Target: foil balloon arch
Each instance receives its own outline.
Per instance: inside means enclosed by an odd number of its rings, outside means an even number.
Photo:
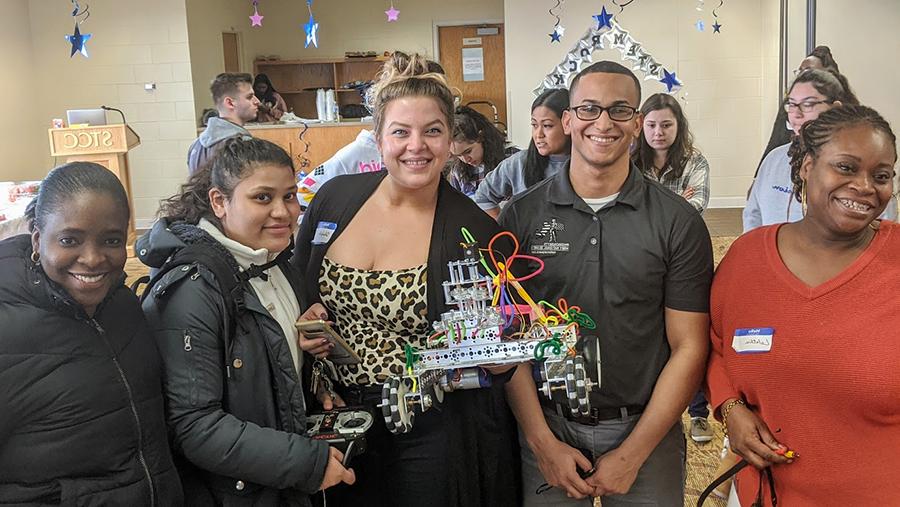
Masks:
[[[676,76],[675,72],[671,72],[661,63],[638,41],[626,30],[617,23],[604,7],[600,14],[593,16],[597,23],[597,27],[588,29],[565,56],[562,61],[547,74],[539,85],[533,90],[535,95],[539,95],[547,89],[567,87],[571,78],[583,68],[593,63],[593,53],[598,50],[613,48],[620,51],[623,62],[630,62],[631,69],[645,80],[655,80],[665,85],[668,93],[672,94],[681,89],[682,83]]]

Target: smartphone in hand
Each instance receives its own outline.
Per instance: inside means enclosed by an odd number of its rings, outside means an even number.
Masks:
[[[308,339],[325,338],[335,346],[330,353],[328,358],[332,363],[345,365],[361,363],[361,359],[356,353],[340,336],[331,326],[329,323],[323,320],[311,320],[309,321],[300,321],[296,323],[297,330]]]

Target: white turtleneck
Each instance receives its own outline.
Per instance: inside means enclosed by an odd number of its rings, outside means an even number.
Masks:
[[[267,270],[268,280],[258,277],[251,279],[250,284],[262,304],[270,314],[280,325],[286,338],[295,368],[299,372],[302,366],[303,357],[298,348],[298,333],[294,325],[301,313],[301,309],[294,293],[286,277],[277,265]],[[234,257],[242,270],[249,269],[251,264],[262,265],[274,259],[278,253],[271,253],[266,249],[253,249],[229,238],[213,224],[205,219],[201,219],[197,225],[222,244]]]

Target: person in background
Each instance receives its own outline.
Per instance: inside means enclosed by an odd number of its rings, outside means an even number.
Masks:
[[[642,135],[632,151],[632,159],[646,177],[660,183],[667,188],[684,198],[701,213],[705,210],[709,200],[709,164],[703,155],[694,145],[688,122],[677,100],[669,94],[657,93],[647,98],[641,109],[644,118]]]
[[[73,162],[51,170],[25,214],[32,234],[14,236],[0,242],[0,420],[0,505],[84,505],[177,506],[183,503],[181,484],[167,442],[162,389],[160,358],[136,297],[124,284],[129,206],[124,188],[112,172],[93,162]]]
[[[455,111],[451,155],[447,170],[447,177],[452,187],[473,199],[480,182],[503,160],[517,151],[514,147],[508,146],[502,132],[482,114],[467,106],[458,106]]]
[[[278,121],[287,110],[287,106],[282,96],[276,90],[266,74],[257,74],[253,82],[253,89],[256,97],[259,101],[258,111],[256,121],[260,123]]]
[[[798,68],[793,71],[795,77],[809,69],[832,70],[841,83],[845,91],[844,104],[859,104],[860,102],[852,91],[846,77],[841,73],[837,63],[834,59],[828,46],[820,45],[802,60]],[[769,140],[761,158],[754,179],[758,174],[759,168],[769,152],[778,147],[790,143],[794,131],[788,121],[788,113],[781,106],[778,110]]]
[[[222,141],[235,136],[248,136],[252,135],[243,127],[246,123],[256,120],[260,102],[256,96],[252,86],[252,77],[245,73],[223,73],[216,76],[209,87],[219,116],[209,119],[206,128],[191,145],[188,152],[187,163],[191,175],[210,160]]]
[[[796,506],[848,505],[870,507],[897,504],[900,479],[900,346],[900,314],[892,297],[900,283],[900,225],[878,219],[891,200],[897,155],[895,134],[879,113],[865,106],[844,105],[824,112],[802,126],[790,152],[792,197],[805,211],[800,221],[757,228],[735,240],[716,271],[711,297],[711,352],[706,373],[711,403],[727,431],[732,449],[752,466],[737,473],[736,486],[741,505],[777,505]]]
[[[795,222],[803,218],[801,206],[791,198],[790,166],[789,143],[772,150],[765,158],[750,192],[743,214],[743,228],[745,232],[761,226],[784,222]],[[807,122],[815,119],[822,113],[836,107],[840,107],[848,97],[840,81],[832,71],[811,69],[798,75],[791,87],[783,108],[788,112],[788,119],[795,133]],[[892,199],[884,211],[884,218],[896,220],[897,216],[896,200]]]
[[[705,210],[709,200],[709,164],[701,152],[694,147],[688,121],[677,99],[666,93],[657,93],[647,98],[641,109],[644,119],[642,128],[643,133],[632,151],[632,159],[645,177],[658,182],[670,190],[684,198],[701,213]],[[702,390],[698,390],[688,407],[688,411],[691,418],[690,436],[696,443],[704,443],[713,440],[713,431],[708,422],[708,403]]]
[[[503,395],[503,380],[498,374],[491,388],[464,390],[447,393],[441,405],[417,414],[409,432],[390,433],[381,409],[383,384],[391,377],[406,374],[406,345],[422,350],[432,332],[431,324],[449,309],[444,299],[442,282],[449,279],[448,261],[462,259],[461,228],[466,227],[484,247],[501,229],[470,200],[452,189],[441,173],[449,157],[453,122],[453,97],[442,74],[415,72],[426,64],[421,56],[394,55],[385,65],[386,72],[373,89],[375,134],[386,171],[339,176],[322,187],[305,215],[296,243],[295,264],[302,270],[306,297],[327,307],[341,336],[365,361],[357,365],[336,365],[336,388],[345,402],[379,414],[367,435],[367,451],[354,462],[360,482],[351,487],[339,488],[327,498],[327,506],[414,507],[497,507],[519,505],[514,425]]]
[[[317,191],[329,180],[339,175],[382,171],[384,168],[373,130],[364,129],[359,133],[354,141],[338,150],[332,157],[312,171],[307,179],[301,180],[301,204],[307,207]],[[398,65],[416,65],[405,52],[395,51],[392,56],[378,74],[376,83],[392,73],[393,67],[393,61],[397,59]],[[445,70],[436,61],[426,60],[423,67],[413,69],[414,74],[437,73],[445,76]],[[371,103],[372,99],[370,92],[367,96],[367,103]],[[375,90],[374,86],[369,90]]]
[[[300,209],[297,199],[293,164],[289,155],[279,146],[264,140],[238,137],[226,140],[211,161],[191,176],[178,194],[163,202],[155,226],[136,243],[141,261],[157,269],[185,249],[203,253],[171,262],[178,263],[149,286],[142,305],[163,358],[168,423],[188,505],[309,506],[311,494],[343,482],[353,483],[354,472],[341,466],[342,454],[325,442],[306,437],[306,406],[300,372],[304,362],[304,351],[317,355],[327,352],[322,339],[306,340],[298,335],[295,321],[328,318],[322,306],[314,305],[302,313],[302,302],[298,297],[300,278],[287,260]],[[219,278],[233,277],[234,289],[223,287]],[[218,271],[214,265],[226,265],[229,272]],[[237,297],[243,303],[230,312]]]
[[[530,364],[520,366],[507,385],[508,398],[521,430],[524,505],[594,505],[588,497],[602,497],[602,506],[683,505],[685,444],[681,415],[700,384],[708,350],[708,300],[713,264],[711,241],[703,219],[685,200],[645,177],[630,161],[630,146],[641,134],[640,81],[629,69],[615,62],[601,61],[581,70],[570,85],[570,104],[562,123],[571,136],[572,154],[569,166],[511,200],[499,217],[501,225],[520,239],[522,251],[541,259],[545,268],[539,279],[524,284],[535,301],[556,301],[565,297],[570,305],[577,305],[597,323],[596,333],[601,356],[599,389],[590,393],[590,414],[575,417],[569,409],[538,395]],[[539,484],[546,483],[554,487],[538,495]]]
[[[554,175],[569,162],[571,147],[571,139],[563,130],[561,118],[569,103],[569,94],[567,89],[551,89],[545,91],[534,100],[531,109],[531,120],[532,138],[527,150],[518,152],[503,160],[494,171],[489,172],[476,191],[474,200],[485,212],[495,218],[499,215],[501,203],[524,191],[544,179]]]

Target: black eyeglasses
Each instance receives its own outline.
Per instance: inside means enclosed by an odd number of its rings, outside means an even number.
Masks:
[[[783,106],[785,111],[789,113],[793,110],[800,109],[803,113],[808,113],[813,111],[817,105],[822,104],[831,104],[835,101],[828,100],[808,101],[797,103],[791,102],[786,100]]]
[[[592,121],[597,120],[605,110],[612,121],[622,122],[630,120],[637,114],[637,109],[627,105],[616,105],[605,107],[593,104],[587,104],[568,108],[568,109],[573,112],[577,118],[583,121]]]

